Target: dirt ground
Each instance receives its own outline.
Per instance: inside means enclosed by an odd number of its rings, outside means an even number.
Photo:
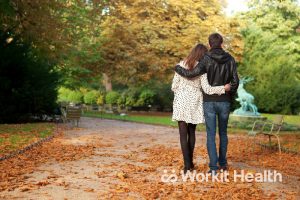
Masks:
[[[89,145],[91,154],[85,156],[62,160],[56,159],[48,159],[35,165],[30,172],[19,173],[12,178],[2,175],[7,178],[6,185],[13,183],[17,184],[13,187],[8,186],[0,192],[0,199],[56,199],[81,199],[85,200],[94,199],[221,199],[300,199],[300,177],[298,168],[291,172],[285,168],[264,168],[265,164],[260,165],[247,159],[253,155],[249,154],[242,158],[236,158],[233,151],[228,155],[231,175],[234,169],[255,173],[275,169],[284,176],[282,182],[268,183],[245,182],[239,181],[235,183],[231,177],[229,183],[199,182],[183,181],[179,179],[175,182],[166,183],[162,181],[162,175],[171,173],[175,169],[175,175],[181,177],[180,171],[182,167],[182,157],[179,144],[178,129],[137,123],[91,118],[81,118],[80,128],[75,128],[65,131],[63,135],[56,138],[55,143],[61,145],[84,146]],[[197,172],[206,173],[208,162],[205,144],[205,133],[197,132],[195,159]],[[230,135],[229,143],[240,140],[240,136]],[[289,165],[282,160],[278,160],[275,153],[264,156],[274,156],[278,162],[284,162],[279,165]],[[61,156],[66,156],[73,152],[64,149]],[[55,146],[51,147],[48,154],[55,150]],[[228,146],[239,150],[239,146]],[[37,147],[36,152],[41,151]],[[260,152],[254,155],[259,156]]]

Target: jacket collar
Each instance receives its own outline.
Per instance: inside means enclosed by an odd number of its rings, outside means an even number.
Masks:
[[[220,50],[224,51],[222,47],[214,47],[209,50],[210,51],[216,50]]]

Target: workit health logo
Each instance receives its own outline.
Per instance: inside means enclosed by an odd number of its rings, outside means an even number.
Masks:
[[[244,182],[256,182],[260,183],[267,182],[269,183],[282,182],[282,174],[277,172],[276,170],[264,170],[263,172],[259,173],[246,172],[245,170],[235,170],[232,172],[226,171],[222,171],[222,170],[216,173],[209,173],[197,172],[196,170],[184,172],[180,170],[179,176],[176,172],[176,170],[165,170],[164,169],[163,174],[161,177],[161,181],[165,183],[188,182]]]

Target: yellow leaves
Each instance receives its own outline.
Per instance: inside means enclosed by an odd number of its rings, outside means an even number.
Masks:
[[[65,190],[66,189],[70,186],[70,184],[64,181],[58,181],[57,185],[60,186],[64,186]]]
[[[25,186],[21,188],[20,189],[21,192],[25,192],[31,190],[32,188],[28,186]]]
[[[115,74],[115,80],[126,84],[134,78],[138,81],[146,81],[156,76],[161,76],[165,77],[171,67],[181,58],[185,57],[190,50],[196,43],[201,42],[207,45],[207,38],[210,33],[216,31],[215,27],[225,27],[227,23],[226,19],[218,13],[221,7],[219,1],[192,1],[188,0],[178,1],[173,0],[167,1],[154,1],[131,0],[124,2],[118,2],[118,6],[112,5],[115,11],[103,21],[102,26],[103,36],[107,39],[103,45],[104,59],[109,62],[111,74]],[[140,63],[147,66],[147,70],[143,71],[139,71]],[[157,66],[161,68],[158,72]],[[227,33],[235,32],[231,30]],[[113,54],[113,61],[111,58]],[[117,71],[119,74],[114,73]]]
[[[12,39],[14,38],[10,37],[6,39],[6,43],[8,44],[12,42],[14,40]]]
[[[39,181],[36,185],[41,186],[45,186],[51,183],[47,180],[41,180],[43,181]]]
[[[125,186],[118,185],[118,187],[117,185],[115,189],[114,187],[114,191],[117,193],[125,193],[129,192],[129,191],[128,187],[123,187]]]
[[[116,175],[116,177],[122,180],[125,180],[123,179],[128,178],[128,174],[122,171],[121,172],[117,172]]]
[[[96,191],[92,188],[87,188],[83,190],[86,192],[94,192]]]

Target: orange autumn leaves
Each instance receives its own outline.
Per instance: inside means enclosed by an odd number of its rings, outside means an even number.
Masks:
[[[60,139],[61,135],[56,137],[50,142],[46,142],[40,146],[32,148],[31,150],[27,151],[23,154],[17,156],[13,158],[6,160],[0,162],[0,191],[7,190],[13,190],[19,187],[24,188],[21,190],[27,190],[48,184],[48,180],[38,183],[34,185],[24,185],[25,180],[27,177],[23,174],[31,173],[40,165],[49,161],[54,160],[57,162],[72,161],[80,159],[84,157],[90,156],[94,154],[94,149],[101,146],[101,143],[93,144],[81,145],[63,144]]]
[[[128,153],[122,154],[119,152],[114,154],[113,149],[117,146],[110,146],[107,144],[102,144],[103,140],[96,138],[90,137],[84,145],[82,136],[77,136],[70,141],[66,137],[61,134],[53,140],[31,150],[15,158],[0,162],[0,191],[7,190],[13,190],[17,188],[24,192],[37,189],[48,185],[55,184],[61,186],[66,189],[70,188],[70,184],[63,179],[55,181],[60,174],[50,174],[34,183],[26,181],[31,173],[36,171],[39,166],[50,161],[60,162],[63,166],[68,166],[69,162],[65,161],[73,161],[80,160],[86,157],[95,156],[101,161],[101,157],[106,157],[112,159],[112,162],[105,164],[103,168],[96,169],[94,174],[100,182],[109,180],[109,189],[106,194],[102,194],[101,191],[91,187],[83,188],[83,192],[99,194],[99,198],[112,199],[118,199],[126,197],[130,199],[142,198],[147,199],[153,199],[157,198],[164,199],[176,198],[195,199],[273,199],[281,196],[277,190],[266,194],[262,187],[259,184],[238,182],[220,183],[205,182],[201,183],[193,182],[171,184],[161,182],[160,178],[164,169],[175,169],[177,174],[183,165],[181,152],[178,146],[174,147],[162,145],[151,145],[146,148],[137,144],[141,148],[133,149]],[[296,155],[283,153],[279,158],[278,153],[258,148],[252,153],[247,146],[247,140],[241,136],[230,136],[228,160],[232,164],[230,167],[230,172],[239,167],[234,163],[242,163],[251,166],[251,169],[256,167],[277,170],[286,175],[290,175],[300,178],[299,170],[295,169],[300,160]],[[195,158],[197,160],[196,170],[199,172],[206,172],[208,163],[205,145],[201,145],[196,147]],[[296,194],[282,191],[288,197],[293,198]],[[124,149],[130,150],[130,146],[124,146]],[[287,162],[289,166],[281,164]],[[91,177],[81,177],[87,179]],[[198,145],[202,143],[199,141]]]

